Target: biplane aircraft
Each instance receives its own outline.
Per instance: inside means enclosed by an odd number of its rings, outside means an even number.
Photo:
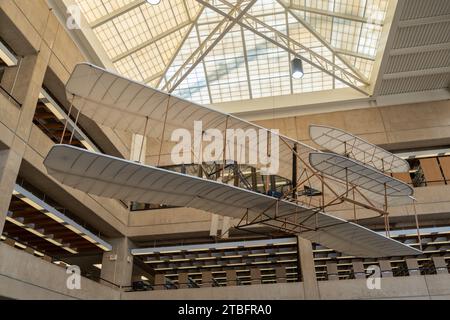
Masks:
[[[328,152],[322,152],[305,144],[238,118],[160,91],[89,64],[79,64],[74,70],[66,86],[67,96],[73,107],[81,114],[103,126],[144,136],[154,142],[160,154],[151,159],[152,165],[131,161],[62,144],[53,146],[44,162],[49,174],[63,184],[96,196],[143,203],[156,203],[164,205],[195,208],[234,219],[234,228],[245,230],[256,225],[264,225],[277,230],[297,235],[349,255],[361,257],[378,257],[419,255],[420,251],[389,238],[389,205],[412,202],[413,188],[388,174],[409,171],[409,166],[406,161],[374,145],[341,130],[322,126],[310,126],[311,140]],[[174,143],[169,139],[173,131],[181,128],[194,133],[194,121],[202,121],[204,127],[218,129],[225,133],[228,129],[263,130],[270,136],[279,139],[279,162],[277,176],[289,181],[289,185],[282,190],[271,189],[270,176],[262,177],[264,188],[262,192],[253,181],[248,183],[242,171],[229,182],[227,170],[239,171],[239,161],[228,161],[225,150],[236,141],[225,140],[223,147],[224,151],[213,164],[216,169],[213,175],[194,176],[166,169],[173,164],[166,150]],[[383,218],[386,226],[386,235],[368,229],[358,224],[357,207],[374,214],[365,218]],[[341,208],[354,209],[354,223],[337,216]],[[249,141],[244,151],[247,155],[259,142]],[[257,163],[251,168],[253,173],[261,171],[262,165]]]

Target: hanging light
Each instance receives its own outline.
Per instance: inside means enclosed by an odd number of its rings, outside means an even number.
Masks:
[[[152,5],[158,5],[159,4],[161,0],[147,0],[148,3]]]
[[[292,77],[295,79],[301,79],[304,75],[303,64],[302,60],[298,58],[294,58],[291,62],[291,67]]]

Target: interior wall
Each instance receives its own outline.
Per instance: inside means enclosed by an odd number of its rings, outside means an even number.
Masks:
[[[255,121],[256,124],[272,129],[279,129],[281,133],[295,139],[319,147],[310,141],[308,128],[310,124],[324,125],[339,128],[359,136],[373,143],[384,147],[390,150],[398,150],[450,145],[450,100],[444,101],[369,108],[307,115],[285,118]]]

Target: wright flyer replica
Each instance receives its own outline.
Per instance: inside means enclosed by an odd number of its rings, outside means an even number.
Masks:
[[[228,217],[233,220],[233,228],[255,232],[255,226],[264,226],[268,229],[297,235],[349,255],[361,257],[384,257],[418,255],[420,251],[389,238],[389,209],[391,205],[412,202],[413,188],[401,181],[391,177],[390,173],[407,172],[410,168],[406,161],[341,129],[318,126],[310,126],[310,139],[328,152],[322,152],[312,147],[233,116],[196,104],[157,90],[89,64],[79,64],[74,70],[66,86],[68,99],[77,113],[77,119],[81,114],[100,125],[145,137],[156,148],[155,152],[142,163],[123,159],[63,144],[55,145],[50,151],[44,163],[50,175],[63,184],[93,195],[124,201],[193,208]],[[221,150],[216,150],[215,158],[203,159],[194,156],[191,162],[174,163],[168,151],[173,146],[172,133],[181,129],[195,136],[199,134],[195,124],[200,121],[204,129],[215,128],[216,138],[222,133]],[[275,140],[280,141],[276,149],[278,161],[275,172],[266,171],[267,163],[259,160],[251,164],[244,162],[254,153],[264,151],[267,157],[273,157],[269,147]],[[383,233],[370,230],[357,224],[361,219],[378,218],[386,225]],[[246,132],[252,128],[258,135],[248,135],[243,143],[227,134],[232,129]],[[204,140],[193,146],[192,153],[206,147],[210,131],[201,130],[200,135]],[[241,157],[232,157],[239,150]],[[344,211],[346,220],[339,216]]]

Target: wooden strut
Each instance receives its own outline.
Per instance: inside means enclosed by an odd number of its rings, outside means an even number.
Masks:
[[[303,165],[311,171],[313,176],[317,177],[320,181],[321,179],[321,177],[313,170],[311,166],[302,159],[298,153],[293,150],[289,144],[289,143],[286,142],[284,138],[280,136],[280,139],[287,145],[289,149],[291,149]],[[336,197],[337,195],[337,194],[324,180],[324,184]]]
[[[163,130],[161,140],[159,152],[158,159],[157,167],[161,166],[160,165],[160,161],[161,157],[162,149],[163,144],[165,135],[165,131],[168,115],[169,106],[170,102],[171,95],[169,94],[166,107],[165,118],[163,126]]]
[[[387,185],[388,184],[384,183],[384,198],[385,202],[384,209],[386,211],[385,218],[385,224],[386,236],[389,237],[390,237],[390,227],[389,218],[389,214],[387,211],[388,207],[387,192]]]
[[[321,211],[313,208],[313,212],[300,222],[296,224],[296,223],[288,221],[287,218],[293,215],[296,215],[300,213],[297,209],[293,212],[291,212],[278,216],[272,217],[263,212],[258,215],[250,221],[249,220],[248,208],[246,214],[242,217],[237,226],[238,227],[246,227],[259,224],[266,224],[270,221],[276,221],[281,222],[285,225],[287,224],[294,225],[297,227],[301,227],[305,229],[308,229],[312,231],[320,228],[327,227],[327,226],[318,227],[318,220],[317,214]],[[310,219],[310,218],[316,215],[316,228],[307,227],[303,223]],[[245,219],[245,225],[242,224]],[[279,220],[283,218],[285,220]],[[262,218],[264,216],[267,218]]]
[[[296,223],[288,221],[287,219],[281,220],[281,218],[274,219],[273,218],[269,218],[255,222],[251,222],[244,225],[237,225],[236,228],[240,228],[241,229],[256,225],[268,225],[273,227],[275,226],[270,224],[270,222],[278,222],[285,226],[289,225],[295,227],[295,228],[291,230],[295,230],[297,228],[303,228],[310,231],[317,231],[317,229],[309,227]],[[286,227],[282,228],[286,230]],[[280,226],[276,226],[274,227],[279,227]],[[325,226],[323,227],[327,227],[329,226]]]
[[[283,137],[279,137],[297,157],[302,164],[311,171],[313,176],[317,177],[323,184],[325,190],[325,187],[331,191],[337,198],[341,198],[343,200],[373,211],[380,213],[380,215],[386,215],[388,211],[376,208],[374,204],[363,194],[355,187],[349,190],[355,190],[359,194],[360,194],[363,199],[368,202],[369,206],[358,201],[355,201],[347,197],[343,197],[337,194],[337,193],[329,184],[325,182],[325,178],[322,176],[317,174],[308,163],[305,162],[296,151],[292,149],[290,145],[285,140]],[[305,182],[310,179],[310,178],[306,172],[307,178]]]
[[[420,227],[417,212],[415,203],[415,199],[413,199],[413,207],[415,219],[416,226],[418,238],[419,242],[420,250],[423,251],[422,239],[421,238]]]
[[[335,196],[339,198],[340,197],[345,201],[355,204],[362,207],[373,211],[378,212],[382,215],[387,214],[387,210],[381,210],[377,208],[376,207],[371,200],[366,197],[355,185],[353,189],[354,190],[369,204],[367,205],[358,201],[349,201],[352,200],[347,197],[342,197],[337,194],[332,187],[331,187],[325,182],[325,178],[324,177],[319,175],[297,154],[297,155],[299,159],[306,167],[312,171],[313,176],[315,176],[321,181],[323,181],[325,187],[327,187]],[[292,149],[286,141],[281,137],[280,138],[288,147]],[[349,191],[352,190],[351,188]]]
[[[66,122],[65,120],[65,125],[63,130],[60,142],[60,144],[63,144],[64,140],[65,133],[67,129],[68,125],[68,124],[72,110],[73,106],[74,98],[75,100],[75,95],[72,95],[72,99],[71,99],[69,111],[67,115]]]
[[[301,180],[304,173],[307,178],[299,182],[291,189],[285,192],[281,198],[276,200],[260,214],[249,223],[249,217],[248,210],[236,227],[237,229],[259,224],[267,225],[288,231],[287,224],[296,227],[288,230],[294,231],[298,228],[310,229],[307,231],[314,231],[331,226],[319,226],[317,207],[313,213],[298,223],[289,222],[286,217],[298,214],[298,211],[278,216],[278,207],[281,200],[286,198],[288,194],[296,192],[300,186],[309,181],[312,177],[316,177],[321,182],[322,196],[322,200],[319,207],[323,212],[328,206],[335,205],[337,201],[344,202],[348,202],[353,204],[354,219],[357,221],[357,217],[356,206],[358,206],[378,213],[385,218],[387,236],[390,236],[389,217],[387,210],[387,188],[385,183],[385,203],[384,210],[378,209],[355,185],[351,185],[348,180],[348,173],[346,168],[346,179],[345,183],[346,187],[344,194],[340,195],[325,181],[325,177],[319,174],[305,161],[299,156],[297,149],[297,143],[293,149],[283,137],[279,137],[288,147],[296,158],[306,167],[298,179]],[[325,188],[329,189],[336,198],[325,204]],[[315,216],[315,228],[306,227],[304,223]],[[265,212],[275,205],[276,211],[275,217],[270,217]],[[359,194],[368,204],[355,200],[355,192]],[[270,221],[282,223],[281,227],[276,225],[269,224]],[[306,169],[311,170],[312,176],[309,175]],[[348,197],[350,192],[352,192],[352,198]],[[295,203],[299,202],[298,199],[294,199]],[[246,224],[242,225],[245,218]],[[264,215],[267,219],[261,219]],[[338,222],[336,225],[343,224]],[[281,217],[285,219],[280,221]],[[225,146],[224,147],[224,155],[225,153]],[[228,117],[227,124],[228,126]]]
[[[75,121],[73,130],[72,131],[69,142],[69,146],[70,144],[71,146],[72,142],[75,132],[76,128],[79,118],[81,111],[81,107],[78,111]]]
[[[226,153],[227,139],[228,138],[227,135],[228,126],[229,116],[227,115],[225,123],[224,137],[223,152],[223,156],[222,173],[222,178],[224,181],[225,177],[226,157]]]
[[[307,230],[304,232],[309,232],[316,231],[322,229],[344,224],[349,222],[339,222],[334,224],[321,226],[318,223],[318,213],[321,211],[314,208],[313,212],[301,221],[297,223],[288,220],[289,216],[301,214],[298,210],[274,217],[271,217],[264,213],[264,212],[258,215],[249,222],[249,212],[247,208],[247,211],[235,227],[236,229],[251,232],[253,231],[244,228],[250,227],[256,225],[264,225],[277,228],[286,232],[294,233],[295,234],[300,233],[302,229]],[[315,227],[309,227],[303,224],[307,221],[313,217],[315,217]],[[287,225],[295,227],[289,229]],[[263,233],[254,232],[258,234],[262,234]],[[278,221],[278,225],[274,224]],[[262,218],[264,216],[267,218]],[[281,222],[281,226],[279,225]],[[299,231],[295,230],[299,229]]]
[[[141,162],[142,156],[143,151],[147,132],[147,128],[149,120],[149,118],[147,115],[144,129],[143,136],[140,151],[138,161]],[[145,160],[144,158],[144,162],[145,164]]]
[[[203,178],[203,173],[206,173],[208,178],[210,176],[211,176],[207,171],[202,162],[198,167],[198,177]],[[190,149],[191,150],[191,154],[193,157],[195,159],[196,157],[196,155],[193,148],[192,149],[192,145]],[[195,162],[195,160],[194,159],[194,164]],[[201,159],[196,159],[199,160]]]
[[[349,223],[345,221],[343,222],[338,222],[333,224],[321,226],[317,224],[317,212],[312,213],[306,220],[311,218],[312,216],[316,216],[316,222],[315,220],[316,225],[314,228],[306,226],[302,222],[298,223],[292,222],[284,218],[280,217],[276,219],[270,218],[254,222],[251,222],[244,225],[238,224],[235,228],[240,230],[249,231],[245,228],[257,225],[264,225],[277,228],[289,233],[293,233],[297,234],[303,232],[300,230],[305,229],[304,233],[305,232],[315,232],[319,230]],[[290,229],[287,228],[288,225],[295,227]],[[295,230],[300,229],[299,232]],[[291,215],[295,213],[290,213]],[[281,222],[281,226],[279,225]]]

